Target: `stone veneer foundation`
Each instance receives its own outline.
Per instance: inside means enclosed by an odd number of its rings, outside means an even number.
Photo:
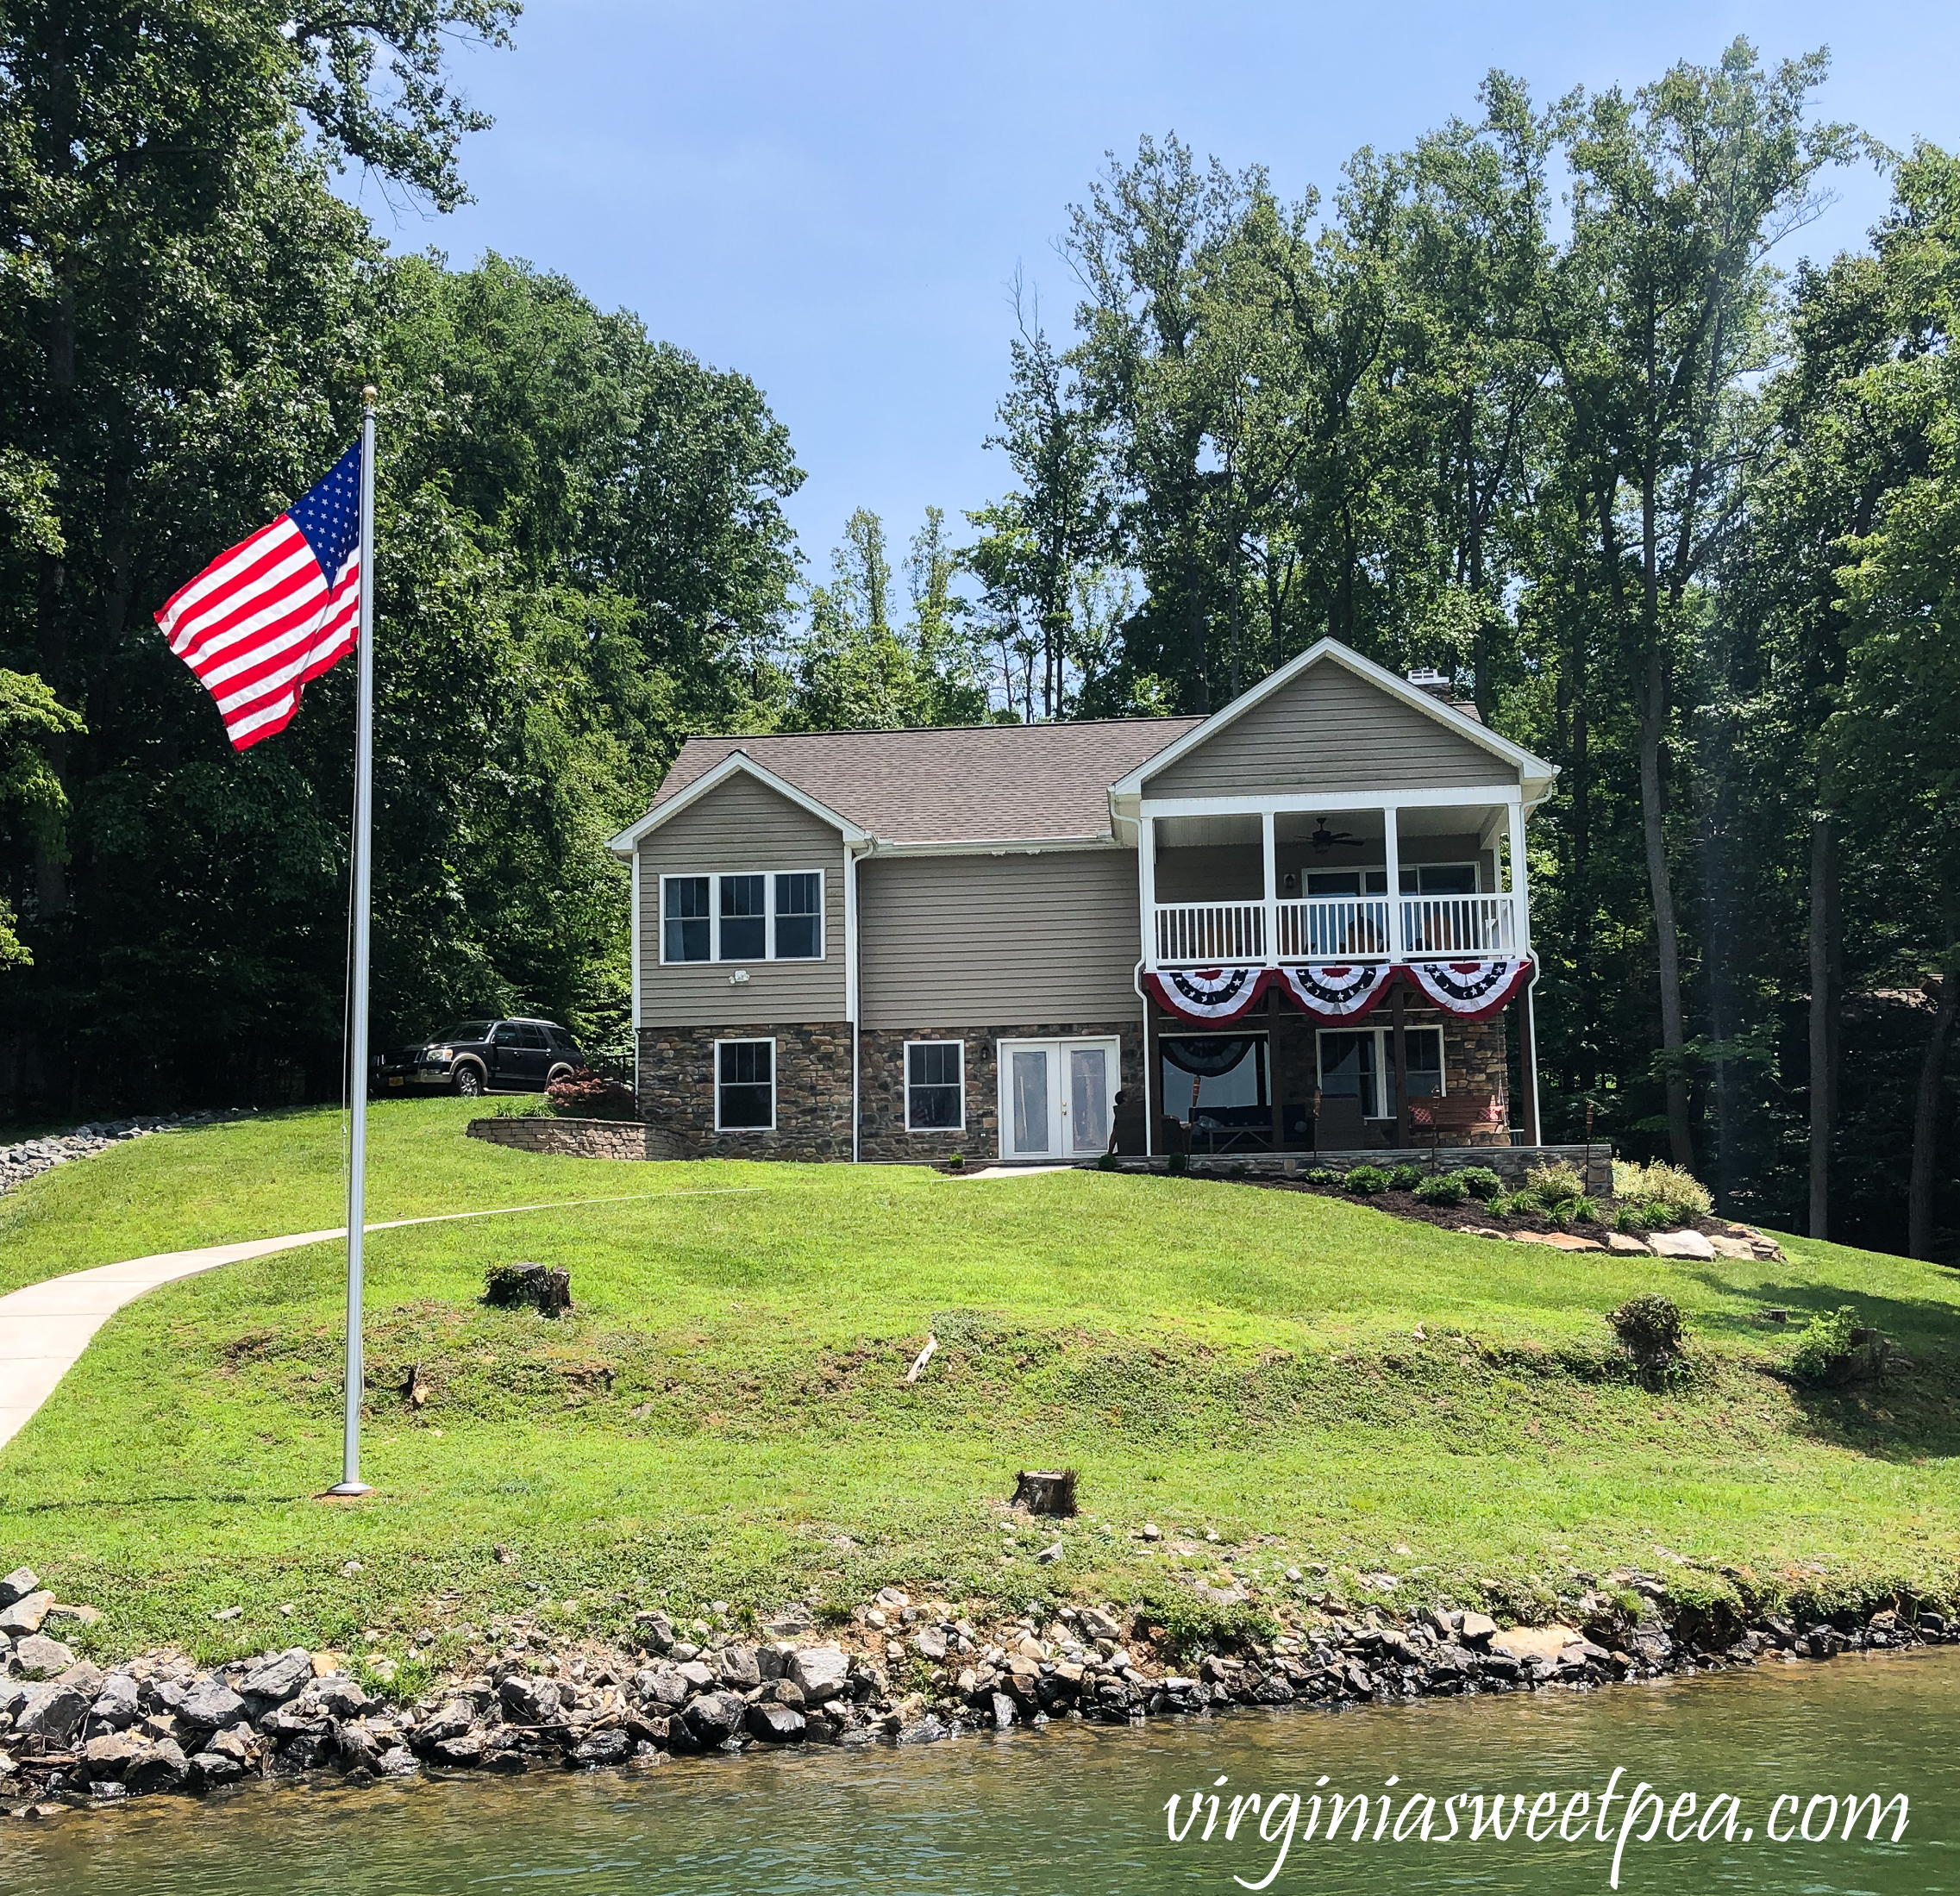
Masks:
[[[1118,1088],[1138,1086],[1142,1073],[1142,1028],[1139,1019],[1119,1022],[1038,1023],[937,1029],[865,1029],[861,1034],[861,1157],[870,1161],[938,1161],[956,1152],[974,1161],[993,1161],[1000,1155],[998,1043],[1000,1040],[1116,1038],[1120,1042]],[[958,1131],[907,1131],[905,1123],[904,1048],[911,1041],[961,1042],[964,1048],[965,1125]]]
[[[637,1073],[640,1110],[653,1132],[667,1142],[673,1156],[752,1157],[811,1161],[849,1160],[852,1154],[851,1117],[852,1081],[851,1027],[841,1022],[770,1027],[648,1028],[639,1033]],[[724,1039],[772,1039],[775,1042],[776,1126],[768,1131],[716,1131],[714,1042]]]

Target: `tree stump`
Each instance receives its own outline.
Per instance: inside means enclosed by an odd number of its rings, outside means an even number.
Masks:
[[[554,1319],[571,1309],[568,1268],[535,1262],[519,1262],[492,1267],[486,1274],[485,1303],[500,1307],[532,1307]]]
[[[1076,1496],[1077,1471],[1070,1469],[1060,1471],[1018,1471],[1017,1486],[1011,1505],[1025,1508],[1032,1514],[1073,1518],[1078,1512]]]

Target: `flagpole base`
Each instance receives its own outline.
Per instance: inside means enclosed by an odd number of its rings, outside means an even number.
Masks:
[[[330,1496],[340,1497],[356,1497],[368,1494],[375,1492],[370,1485],[357,1480],[337,1484],[325,1492]]]

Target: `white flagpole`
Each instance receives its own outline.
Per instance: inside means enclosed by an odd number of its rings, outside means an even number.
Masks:
[[[347,1295],[343,1477],[329,1492],[349,1497],[373,1492],[359,1474],[359,1425],[364,1381],[362,1323],[366,1111],[369,1083],[368,1030],[373,758],[375,404],[379,391],[371,385],[363,389],[364,413],[360,487],[357,725],[352,858],[354,920],[349,1062],[351,1125],[347,1222]]]

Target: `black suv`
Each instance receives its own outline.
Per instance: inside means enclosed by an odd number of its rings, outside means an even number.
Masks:
[[[463,1020],[434,1039],[374,1058],[373,1090],[379,1092],[440,1088],[462,1096],[478,1096],[491,1091],[543,1091],[551,1081],[567,1076],[584,1064],[582,1054],[567,1030],[551,1022],[523,1018]]]

